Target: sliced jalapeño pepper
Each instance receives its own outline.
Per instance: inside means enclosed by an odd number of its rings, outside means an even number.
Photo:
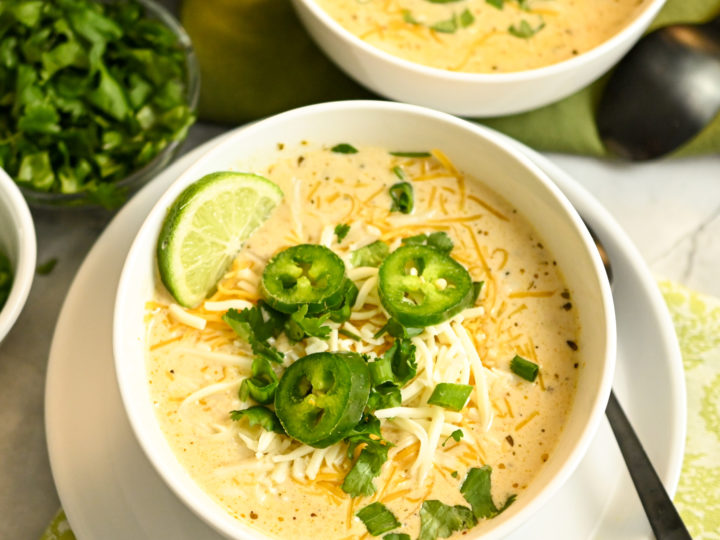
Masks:
[[[261,283],[261,293],[269,305],[279,311],[286,313],[293,313],[302,305],[308,305],[308,314],[318,313],[340,303],[344,293],[345,267],[342,259],[329,249],[318,244],[300,244],[281,251],[270,260],[263,273]]]
[[[287,434],[299,441],[317,448],[324,448],[339,441],[349,433],[360,420],[368,400],[371,385],[369,372],[364,358],[356,353],[347,352],[335,353],[321,352],[302,357],[289,366],[280,379],[275,396],[275,411]]]
[[[450,318],[472,304],[476,298],[471,276],[463,266],[449,256],[431,247],[423,245],[406,245],[397,249],[385,259],[379,269],[379,296],[384,307],[393,318],[406,327],[423,327],[437,324]]]

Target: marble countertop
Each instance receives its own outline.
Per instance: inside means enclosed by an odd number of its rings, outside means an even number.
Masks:
[[[79,266],[110,218],[106,214],[89,212],[71,213],[33,210],[38,236],[38,264],[57,257],[57,265],[49,275],[36,277],[27,305],[15,326],[0,347],[0,505],[0,538],[25,539],[37,539],[60,505],[54,486],[47,455],[44,431],[44,385],[49,349],[55,324],[67,291]],[[720,156],[639,164],[622,164],[575,156],[547,155],[550,159],[572,176],[601,202],[633,240],[653,273],[658,277],[675,280],[704,293],[720,296],[720,282],[717,278],[720,267]],[[193,127],[183,150],[187,151],[226,130],[222,127],[201,124]]]

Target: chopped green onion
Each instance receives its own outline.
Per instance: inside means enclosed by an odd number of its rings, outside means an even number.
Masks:
[[[431,29],[437,32],[444,33],[455,33],[458,27],[457,18],[456,14],[453,13],[453,16],[449,19],[440,21],[430,26]]]
[[[414,205],[414,197],[412,185],[407,182],[400,182],[391,186],[389,190],[392,201],[391,211],[399,211],[404,214],[408,214],[412,212]]]
[[[389,509],[380,502],[374,502],[358,511],[356,515],[365,525],[369,533],[373,536],[377,536],[400,526],[400,523]]]
[[[243,401],[247,401],[248,397],[261,404],[268,404],[273,401],[278,384],[278,378],[271,366],[270,362],[265,356],[256,356],[253,361],[251,369],[251,377],[244,379],[240,386],[239,393],[239,398]]]
[[[331,148],[331,152],[346,154],[353,154],[358,153],[358,150],[353,146],[349,144],[345,143],[340,143]]]
[[[339,328],[341,329],[338,329],[338,334],[339,334],[352,339],[356,341],[360,341],[361,340],[361,336],[343,328]]]
[[[351,227],[347,224],[337,224],[334,229],[334,234],[336,235],[338,243],[342,242],[349,232]]]
[[[538,365],[515,354],[515,357],[511,360],[510,365],[511,371],[520,377],[530,382],[534,382],[539,372],[539,367]]]
[[[406,180],[406,176],[404,172],[400,166],[394,166],[392,170],[395,175],[401,180]]]
[[[469,385],[450,383],[438,383],[427,402],[428,404],[437,405],[451,410],[460,411],[465,405],[472,391],[473,387]]]
[[[400,406],[402,402],[402,397],[400,389],[398,386],[392,383],[387,383],[374,387],[371,391],[368,399],[367,408],[372,411]]]
[[[428,158],[433,155],[429,152],[423,152],[401,151],[390,151],[389,154],[396,157],[417,158]]]
[[[408,534],[404,533],[390,533],[383,536],[383,540],[411,540],[411,538]]]
[[[373,338],[377,338],[381,336],[386,332],[393,337],[398,338],[411,338],[421,334],[424,330],[424,328],[405,327],[394,318],[390,318],[384,326],[379,329],[373,337]]]

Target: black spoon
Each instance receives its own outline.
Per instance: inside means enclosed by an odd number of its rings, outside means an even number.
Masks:
[[[641,39],[619,63],[609,78],[597,110],[597,124],[601,138],[611,152],[623,158],[642,160],[659,157],[677,148],[699,133],[720,111],[720,16],[707,23],[699,25],[671,25],[650,33]]]
[[[639,439],[612,390],[606,409],[607,417],[654,534],[657,540],[691,540],[691,537],[670,497],[667,493],[655,469],[647,455]],[[588,226],[589,231],[600,254],[609,281],[612,282],[613,274],[609,256],[593,230]]]

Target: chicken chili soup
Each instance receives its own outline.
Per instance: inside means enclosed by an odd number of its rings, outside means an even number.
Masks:
[[[245,244],[212,295],[193,309],[180,308],[161,287],[146,307],[148,376],[159,423],[176,455],[195,481],[231,515],[271,538],[346,539],[389,533],[426,540],[480,530],[520,496],[550,456],[573,402],[582,345],[571,296],[554,261],[530,225],[509,204],[476,180],[458,171],[442,152],[398,152],[340,144],[331,148],[307,144],[278,151],[282,158],[260,173],[281,188],[285,198]]]
[[[513,72],[539,68],[563,61],[583,53],[606,41],[623,29],[649,5],[649,0],[317,0],[318,5],[345,29],[375,47],[395,56],[423,65],[454,71],[476,73],[492,73]]]

